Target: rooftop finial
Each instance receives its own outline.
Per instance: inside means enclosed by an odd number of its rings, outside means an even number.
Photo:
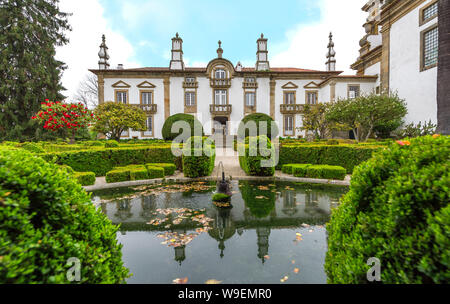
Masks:
[[[179,37],[178,31],[176,34],[176,38],[180,38]]]
[[[219,46],[217,50],[218,58],[222,58],[223,50],[221,47],[222,42],[219,40],[218,43]]]
[[[106,39],[104,33],[102,36],[102,41],[98,55],[99,56],[99,60],[98,65],[99,63],[99,69],[103,70],[108,69],[110,65],[109,65],[108,61],[110,57],[109,58],[108,52],[108,48],[106,45]]]
[[[335,57],[336,53],[334,49],[334,43],[332,39],[333,37],[332,32],[330,32],[329,39],[328,47],[328,51],[326,57],[328,59],[326,63],[326,67],[327,71],[335,71],[336,67],[336,61]]]

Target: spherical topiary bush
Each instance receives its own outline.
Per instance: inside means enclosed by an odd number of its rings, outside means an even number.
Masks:
[[[277,126],[273,119],[269,116],[265,114],[261,113],[254,113],[244,117],[240,123],[238,129],[238,136],[241,138],[245,138],[249,136],[254,136],[265,135],[270,138],[274,138],[274,137],[278,136],[279,131]],[[248,128],[248,127],[252,125],[250,122],[254,122],[256,125],[256,134],[252,134]],[[268,132],[263,132],[260,125],[260,122],[265,123]],[[273,125],[273,131],[271,126]]]
[[[367,283],[367,272],[373,265],[367,265],[368,258],[374,257],[380,259],[381,283],[450,283],[450,277],[450,206],[450,137],[428,136],[391,144],[388,148],[377,153],[369,160],[356,168],[353,175],[349,192],[342,198],[340,206],[333,211],[331,220],[327,227],[329,236],[325,267],[330,283]]]
[[[165,122],[162,129],[162,135],[165,140],[173,140],[183,133],[183,129],[177,130],[176,132],[172,132],[172,126],[177,122],[183,121],[188,123],[190,128],[190,133],[185,136],[184,140],[192,136],[203,136],[204,134],[203,127],[200,121],[198,121],[193,115],[181,113],[180,114],[176,114],[169,117]]]
[[[67,274],[73,275],[74,262],[68,263],[69,258],[79,258],[81,275],[79,280],[72,283],[122,283],[128,275],[128,270],[123,266],[121,248],[116,239],[117,227],[112,224],[108,218],[94,207],[89,196],[70,174],[65,170],[61,170],[57,165],[49,163],[27,151],[0,149],[0,283],[70,283]]]

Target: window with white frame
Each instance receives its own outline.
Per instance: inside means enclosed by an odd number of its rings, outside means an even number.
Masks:
[[[292,115],[285,115],[284,120],[284,132],[285,136],[293,136],[294,134],[294,116]]]
[[[437,65],[438,57],[438,27],[436,26],[422,33],[422,51],[421,49],[422,57],[422,69],[426,69]]]
[[[226,71],[223,69],[217,69],[215,72],[215,78],[218,79],[225,79],[226,77]]]
[[[360,95],[360,86],[358,85],[349,85],[348,88],[348,97],[349,99],[353,99],[359,97]]]
[[[284,95],[285,99],[284,97],[285,104],[295,104],[295,93],[293,92],[285,92]]]
[[[311,91],[306,93],[306,103],[312,105],[317,104],[318,98],[318,93],[315,91]]]
[[[185,105],[188,106],[195,106],[196,98],[196,92],[192,91],[189,91],[185,92]]]
[[[127,91],[116,91],[116,102],[127,104]]]
[[[141,100],[142,104],[147,105],[149,105],[153,103],[152,92],[141,92]]]
[[[153,136],[153,127],[152,122],[153,118],[152,116],[148,116],[146,120],[146,132],[145,130],[143,136]]]
[[[250,107],[254,107],[255,105],[255,99],[256,95],[255,92],[246,92],[245,95],[245,106]]]
[[[227,91],[225,90],[215,90],[215,104],[218,105],[226,105],[227,103]]]
[[[438,1],[432,3],[427,6],[424,6],[420,11],[420,25],[422,25],[435,18],[438,14]]]

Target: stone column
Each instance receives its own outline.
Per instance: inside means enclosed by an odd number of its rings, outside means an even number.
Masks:
[[[170,115],[170,79],[169,77],[165,77],[163,82],[164,84],[164,107],[165,119],[167,119]]]
[[[330,102],[334,102],[336,99],[336,83],[332,81],[331,83],[330,81]]]
[[[270,115],[275,121],[275,89],[276,81],[273,79],[271,79],[270,82]]]
[[[390,86],[389,82],[390,54],[390,26],[389,24],[385,26],[384,25],[381,31],[382,35],[382,44],[381,67],[380,76],[381,80],[381,87],[382,91],[388,91]]]
[[[99,105],[104,103],[104,78],[103,74],[100,74],[96,77],[98,77],[98,103]]]

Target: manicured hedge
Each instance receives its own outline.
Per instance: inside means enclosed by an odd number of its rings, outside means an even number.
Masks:
[[[96,180],[95,173],[91,172],[74,172],[74,176],[79,183],[83,186],[87,186],[94,185]]]
[[[123,283],[129,272],[123,265],[121,247],[116,238],[118,227],[113,225],[110,220],[93,205],[90,197],[78,182],[65,170],[54,164],[46,162],[41,158],[21,149],[13,150],[0,149],[0,284],[70,283],[66,276],[73,264],[68,262],[70,258],[77,258],[81,263],[80,283]]]
[[[160,167],[164,169],[164,175],[167,176],[173,175],[175,173],[176,167],[174,164],[164,163],[148,163],[150,164],[145,164],[148,170],[148,167]]]
[[[130,171],[130,180],[144,180],[149,179],[149,176],[147,168],[144,166],[140,166],[142,167],[131,168]]]
[[[346,175],[346,169],[342,167],[338,166],[320,165],[312,165],[308,167],[307,166],[306,172],[307,170],[306,176],[309,178],[330,179],[339,180],[344,180]]]
[[[130,169],[128,168],[114,168],[116,169],[110,171],[106,173],[106,177],[105,178],[107,183],[114,183],[119,182],[128,181],[131,179],[130,176]]]
[[[150,163],[145,165],[131,165],[124,167],[116,167],[110,171],[106,175],[106,182],[109,183],[138,180],[142,180],[158,178],[165,178],[165,172],[164,165],[168,168],[172,169],[173,169],[174,165],[168,164],[163,164],[161,167],[160,164],[152,164]]]
[[[309,164],[294,164],[292,167],[292,174],[296,177],[308,177],[308,168],[313,165]]]
[[[40,154],[41,157],[48,161],[54,161],[58,164],[71,166],[75,171],[82,172],[92,171],[98,176],[104,176],[115,167],[122,166],[126,166],[132,164],[161,163],[175,163],[175,157],[172,153],[170,146],[166,145],[162,146],[141,147],[125,148],[102,149],[75,151]]]
[[[282,166],[282,172],[288,174],[293,174],[292,170],[294,165],[296,164],[286,164]]]
[[[209,176],[214,169],[216,153],[215,155],[215,146],[206,138],[199,139],[198,137],[190,137],[186,142],[183,147],[183,153],[182,157],[183,171],[185,177],[195,178],[198,177]]]
[[[240,123],[238,127],[238,136],[241,138],[246,138],[250,136],[259,136],[263,135],[270,138],[274,138],[278,135],[279,131],[277,125],[271,117],[266,114],[262,113],[254,113],[244,117]],[[256,134],[251,134],[248,128],[244,128],[245,124],[247,124],[250,122],[254,122],[256,126]],[[267,132],[263,133],[263,130],[260,129],[260,123],[265,124],[267,128]],[[272,124],[273,122],[274,130],[271,129]]]
[[[279,162],[276,168],[281,169],[283,165],[295,163],[303,164],[326,165],[332,165],[341,166],[345,168],[350,175],[353,171],[354,167],[371,158],[373,153],[382,149],[382,147],[370,146],[346,145],[282,145],[280,148]]]
[[[183,130],[172,133],[172,127],[175,123],[179,121],[183,121],[188,123],[190,127],[190,133],[184,140],[192,136],[203,136],[204,134],[203,127],[200,121],[196,119],[193,115],[189,114],[180,113],[171,116],[167,118],[163,126],[162,131],[162,135],[165,140],[173,140],[182,134]]]
[[[249,137],[249,144],[241,144],[238,148],[240,154],[239,157],[240,166],[247,175],[256,176],[273,176],[275,172],[275,163],[276,159],[275,154],[276,152],[269,139],[265,136],[260,136],[256,137]],[[260,141],[265,141],[268,146],[260,148]],[[262,162],[269,162],[272,164],[269,167],[264,163],[264,167]]]
[[[165,176],[165,169],[162,167],[148,166],[147,169],[148,173],[148,177],[149,179],[158,178],[164,178]]]
[[[332,212],[331,222],[326,226],[329,235],[325,266],[329,283],[368,283],[367,273],[372,265],[367,265],[368,258],[374,257],[379,259],[381,269],[380,274],[381,282],[386,284],[399,283],[450,283],[450,277],[450,205],[450,137],[436,137],[426,136],[395,144],[375,154],[373,158],[357,167],[353,175],[349,192],[341,199],[339,207]]]

